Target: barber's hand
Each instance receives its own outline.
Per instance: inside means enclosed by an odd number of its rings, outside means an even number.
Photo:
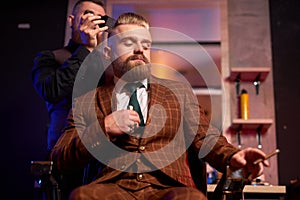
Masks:
[[[269,163],[267,160],[263,160],[263,161],[257,164],[252,164],[258,159],[264,159],[266,155],[264,152],[256,148],[246,148],[234,154],[230,160],[230,167],[232,171],[234,171],[243,167],[244,173],[248,176],[244,178],[246,178],[250,181],[263,174],[264,166],[269,168]]]
[[[99,25],[105,23],[105,21],[103,20],[101,20],[101,16],[92,14],[93,13],[88,13],[84,15],[82,15],[82,16],[80,24],[78,28],[79,28],[80,36],[82,43],[85,47],[91,51],[102,41],[101,37],[103,32],[109,28],[106,26],[100,28]]]
[[[116,111],[111,114],[107,116],[106,116],[104,120],[106,133],[107,133],[111,136],[116,136],[121,135],[125,133],[130,133],[136,128],[139,126],[140,120],[139,116],[137,112],[133,110],[118,110],[120,111]]]

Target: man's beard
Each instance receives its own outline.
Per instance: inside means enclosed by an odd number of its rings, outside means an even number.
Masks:
[[[114,73],[117,77],[122,79],[127,82],[132,82],[142,80],[149,78],[150,74],[151,74],[150,69],[150,65],[151,65],[149,61],[145,56],[141,55],[135,55],[128,57],[125,62],[120,62],[118,58],[116,60],[112,62]],[[133,60],[139,59],[144,61],[145,62],[139,61],[135,61]]]

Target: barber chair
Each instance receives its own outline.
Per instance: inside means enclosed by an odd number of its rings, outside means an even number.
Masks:
[[[54,166],[52,161],[31,161],[31,166],[30,171],[34,178],[34,187],[36,195],[38,200],[67,200],[68,196],[72,189],[81,185],[87,184],[93,181],[94,175],[98,173],[98,170],[101,170],[101,164],[95,160],[87,165],[84,169],[82,173],[81,172],[66,174],[65,172],[64,174],[58,173]],[[77,181],[74,185],[73,179],[74,181],[74,175],[78,176]],[[70,177],[72,179],[70,182]]]
[[[241,170],[233,172],[227,166],[227,170],[222,174],[222,177],[219,181],[213,193],[209,197],[207,191],[207,181],[206,164],[203,160],[199,160],[195,154],[190,152],[188,160],[189,159],[191,170],[192,176],[197,188],[212,200],[238,200],[243,199],[243,195],[242,191],[247,181],[245,180]],[[38,191],[40,196],[39,200],[67,200],[68,193],[67,195],[61,185],[62,174],[57,174],[52,161],[31,161],[31,172],[34,177],[34,188]],[[82,181],[82,185],[87,184],[93,181],[94,175],[98,173],[102,166],[100,163],[95,160],[87,165],[84,171]]]
[[[31,166],[30,170],[32,175],[34,176],[34,187],[36,194],[42,198],[40,199],[47,200],[61,200],[61,193],[58,182],[57,183],[57,178],[54,177],[53,172],[53,162],[51,161],[31,161]]]

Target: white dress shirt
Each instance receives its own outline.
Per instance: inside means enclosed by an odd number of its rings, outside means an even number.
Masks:
[[[131,94],[130,93],[123,90],[122,89],[126,82],[121,79],[116,79],[115,77],[115,83],[118,82],[116,85],[115,92],[116,90],[117,109],[118,110],[128,109],[128,105],[130,97]],[[137,98],[140,105],[141,111],[144,119],[144,123],[146,123],[147,117],[148,108],[147,110],[148,102],[148,91],[147,93],[148,85],[148,80],[146,79],[142,80],[144,81],[140,81],[143,85],[144,87],[137,88]]]

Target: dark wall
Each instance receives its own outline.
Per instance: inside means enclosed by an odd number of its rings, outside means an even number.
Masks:
[[[300,42],[300,1],[296,0],[271,0],[270,3],[272,43],[274,79],[275,97],[276,123],[278,148],[280,148],[279,161],[279,183],[289,185],[290,180],[300,176],[300,133],[299,129],[300,113],[300,52],[299,48]]]
[[[48,121],[48,117],[44,103],[37,95],[31,83],[30,73],[33,62],[34,55],[40,50],[57,48],[64,44],[64,37],[67,6],[67,0],[37,0],[35,1],[9,1],[7,6],[2,6],[0,14],[1,22],[1,29],[0,33],[1,41],[1,76],[0,80],[1,88],[0,121],[2,138],[0,146],[1,152],[1,169],[0,167],[2,185],[1,192],[1,196],[10,197],[7,199],[33,199],[33,179],[30,173],[30,160],[44,160],[46,157],[46,125]],[[19,23],[30,23],[30,29],[18,29]]]

